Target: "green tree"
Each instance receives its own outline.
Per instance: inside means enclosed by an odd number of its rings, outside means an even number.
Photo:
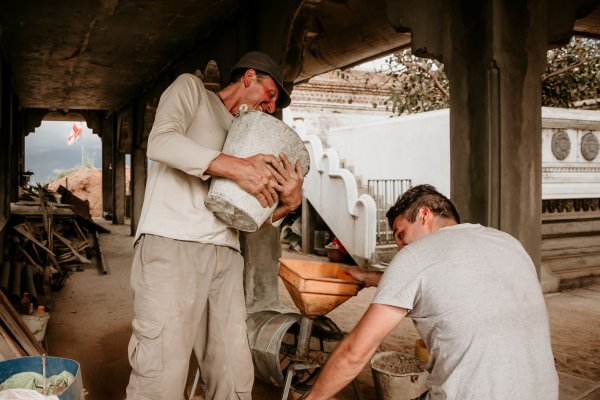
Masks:
[[[600,59],[599,42],[595,40],[582,38],[573,38],[566,46],[548,51],[548,63],[542,78],[542,104],[546,106],[570,108],[583,106],[598,109],[600,105]]]
[[[573,38],[567,46],[548,51],[548,64],[542,76],[542,105],[567,108],[580,107],[600,109],[600,54],[598,41],[584,38]],[[374,72],[360,75],[366,86],[380,80],[373,79],[374,74],[387,74],[387,79],[383,81],[391,92],[387,106],[397,115],[409,114],[440,109],[449,107],[449,83],[442,64],[435,60],[417,57],[411,54],[410,49],[406,49],[388,56],[385,60],[385,66]],[[356,80],[357,74],[349,69],[338,72],[338,75],[347,80]]]

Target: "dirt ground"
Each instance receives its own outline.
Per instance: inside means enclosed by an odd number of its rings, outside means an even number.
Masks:
[[[102,170],[98,168],[81,168],[72,171],[67,175],[47,184],[50,190],[56,191],[61,185],[66,188],[79,198],[89,202],[91,217],[102,217]],[[129,194],[130,168],[126,166],[125,176],[126,194]]]
[[[127,359],[127,346],[131,332],[132,302],[129,286],[129,273],[132,254],[132,239],[129,235],[130,229],[128,225],[114,225],[98,220],[112,232],[99,237],[109,274],[103,275],[94,267],[73,274],[60,292],[53,293],[53,306],[47,333],[48,350],[50,355],[74,359],[80,362],[84,386],[87,392],[86,400],[120,400],[125,398],[125,391],[130,371]],[[553,349],[561,384],[560,400],[600,400],[600,284],[545,296],[550,316]],[[370,287],[326,315],[343,330],[348,331],[356,324],[373,296],[375,289]],[[419,337],[410,319],[406,319],[391,333],[378,351],[395,350],[413,354],[415,341]],[[259,400],[281,399],[281,389],[256,379],[252,398]],[[370,368],[366,367],[359,376],[359,384],[364,400],[376,400]],[[285,289],[280,284],[280,299],[282,308],[296,309]],[[356,398],[351,387],[347,387],[334,399],[343,400]],[[284,250],[283,257],[315,258]]]
[[[97,168],[82,168],[71,172],[67,175],[48,184],[48,189],[55,191],[61,186],[65,187],[76,196],[83,200],[87,200],[90,205],[90,212],[93,217],[100,217],[102,214],[102,170]]]

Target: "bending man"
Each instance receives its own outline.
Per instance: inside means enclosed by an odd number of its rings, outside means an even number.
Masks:
[[[505,399],[552,400],[558,398],[558,380],[552,353],[547,312],[533,262],[520,243],[508,234],[476,224],[460,224],[459,215],[451,202],[430,185],[421,185],[408,190],[386,214],[400,250],[384,273],[360,271],[349,267],[348,272],[368,286],[379,286],[376,295],[361,320],[330,356],[306,400],[328,399],[350,382],[363,369],[385,337],[406,316],[412,318],[417,330],[425,342],[430,353],[428,390],[420,399],[453,399],[458,400]]]

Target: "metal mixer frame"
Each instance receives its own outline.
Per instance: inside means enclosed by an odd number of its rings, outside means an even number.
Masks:
[[[299,371],[310,369],[316,369],[322,367],[326,360],[325,358],[319,360],[311,358],[309,353],[310,343],[312,336],[314,323],[314,319],[303,315],[301,319],[296,349],[296,354],[291,363],[287,366],[285,383],[282,395],[282,400],[287,400],[291,389],[293,391],[292,382],[294,375]],[[357,381],[355,378],[352,382],[355,393],[358,400],[362,400],[362,395]],[[337,338],[332,337],[331,339],[341,340],[345,334],[339,331]],[[328,320],[337,328],[333,321]]]

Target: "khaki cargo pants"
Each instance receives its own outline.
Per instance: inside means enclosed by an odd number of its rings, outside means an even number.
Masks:
[[[253,366],[246,331],[246,313],[243,286],[243,259],[238,252],[227,247],[174,240],[154,235],[143,235],[136,245],[131,274],[131,284],[134,295],[134,305],[133,334],[130,340],[128,351],[132,371],[127,391],[127,400],[183,400],[190,357],[193,349],[200,364],[202,386],[207,400],[227,400],[250,399],[253,380]]]

